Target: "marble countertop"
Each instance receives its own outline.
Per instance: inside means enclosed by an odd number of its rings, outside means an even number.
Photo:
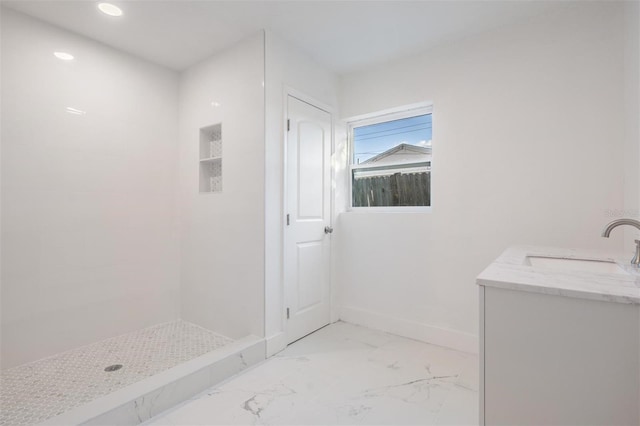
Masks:
[[[482,272],[478,276],[476,281],[479,286],[492,287],[601,301],[631,304],[640,304],[640,272],[633,266],[629,264],[630,256],[613,256],[594,251],[532,246],[516,246],[508,249]],[[580,271],[567,271],[530,266],[527,261],[527,256],[549,257],[556,258],[615,262],[628,273],[600,273]]]

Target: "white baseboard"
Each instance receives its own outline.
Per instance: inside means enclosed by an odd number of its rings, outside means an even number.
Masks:
[[[280,332],[268,337],[265,339],[266,343],[266,357],[268,358],[276,354],[285,349],[287,345],[286,339],[286,335],[284,332]]]
[[[350,323],[356,324],[424,342],[446,347],[468,353],[478,354],[479,348],[479,340],[478,336],[454,330],[433,326],[426,324],[363,310],[355,307],[342,306],[340,309],[340,320]]]

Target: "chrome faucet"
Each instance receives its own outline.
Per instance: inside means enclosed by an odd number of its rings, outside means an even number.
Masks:
[[[602,237],[609,238],[611,231],[615,228],[622,225],[626,225],[633,226],[639,230],[640,230],[640,221],[632,219],[624,219],[620,219],[614,220],[608,224],[605,228],[602,233]],[[640,267],[640,240],[635,240],[636,245],[636,249],[635,254],[632,260],[631,259],[631,264],[635,265],[636,267]]]

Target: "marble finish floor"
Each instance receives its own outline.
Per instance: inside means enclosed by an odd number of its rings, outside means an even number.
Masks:
[[[231,339],[184,321],[176,320],[101,341],[40,360],[3,371],[0,376],[0,426],[15,426],[35,424],[91,401],[97,398],[231,343]],[[116,364],[121,365],[120,369],[110,372],[105,371],[105,367]]]
[[[338,321],[291,345],[284,351],[257,366],[206,391],[177,407],[150,420],[147,425],[164,426],[197,425],[478,425],[478,356],[391,335]]]

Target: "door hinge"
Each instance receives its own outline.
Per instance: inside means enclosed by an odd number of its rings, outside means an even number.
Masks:
[[[286,217],[286,225],[289,226],[290,224],[290,214],[287,214]]]
[[[290,131],[290,119],[287,119],[287,131]]]
[[[286,315],[287,319],[290,319],[290,309],[288,308],[286,308]]]

